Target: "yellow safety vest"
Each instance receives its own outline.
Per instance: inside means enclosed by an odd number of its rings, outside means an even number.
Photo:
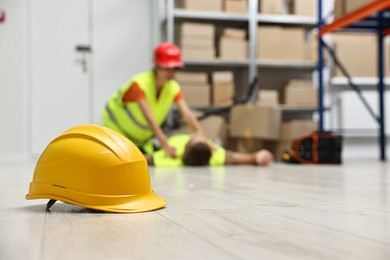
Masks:
[[[140,147],[144,146],[154,135],[137,102],[122,102],[123,97],[133,83],[137,83],[141,90],[144,92],[146,100],[151,110],[153,117],[160,126],[164,122],[176,97],[180,90],[179,84],[174,80],[170,80],[164,84],[158,98],[157,99],[155,75],[153,71],[149,71],[138,74],[123,86],[119,91],[114,93],[110,98],[102,114],[102,118],[105,125],[119,132],[131,140],[136,145]]]
[[[153,157],[154,165],[158,167],[177,167],[184,166],[182,159],[186,145],[190,139],[190,135],[176,135],[168,138],[168,144],[176,148],[176,153],[177,157],[173,159],[166,155],[165,151],[162,149],[153,153]],[[212,155],[209,161],[209,166],[219,166],[225,164],[226,157],[226,153],[224,148],[214,143],[211,144],[216,148],[212,151]]]

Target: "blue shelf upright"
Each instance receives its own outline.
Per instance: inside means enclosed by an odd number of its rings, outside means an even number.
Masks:
[[[326,49],[335,62],[335,65],[339,67],[348,80],[349,84],[353,90],[355,90],[358,96],[378,124],[379,130],[380,160],[386,161],[386,147],[385,124],[384,116],[385,112],[384,105],[385,107],[384,96],[385,87],[384,80],[384,47],[383,40],[384,36],[390,34],[390,0],[374,0],[351,12],[339,18],[328,24],[325,23],[322,13],[323,7],[322,0],[318,0],[318,20],[317,24],[319,33],[318,40],[318,93],[319,105],[318,109],[319,115],[319,131],[325,131],[324,126],[324,103],[323,105],[324,95],[323,69],[324,67],[324,49]],[[377,87],[379,103],[379,111],[377,116],[363,96],[361,92],[360,87],[353,83],[347,71],[339,61],[331,48],[323,41],[322,37],[327,33],[335,32],[342,29],[352,29],[366,31],[375,31],[378,37],[378,85]]]

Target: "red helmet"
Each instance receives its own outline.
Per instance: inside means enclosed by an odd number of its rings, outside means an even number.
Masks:
[[[160,44],[155,48],[154,55],[154,60],[155,64],[163,68],[183,67],[184,65],[181,59],[181,55],[180,50],[177,46],[173,44],[168,42],[165,42]]]

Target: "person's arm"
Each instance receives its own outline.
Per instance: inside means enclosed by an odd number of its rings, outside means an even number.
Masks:
[[[226,164],[253,164],[262,165],[264,166],[269,164],[273,160],[273,156],[272,153],[267,150],[263,149],[255,153],[243,153],[230,151],[226,151]]]
[[[166,136],[160,127],[157,123],[154,118],[147,102],[145,99],[141,99],[137,101],[141,109],[151,128],[156,137],[159,141],[161,145],[169,157],[174,158],[176,157],[176,148],[171,146],[168,144],[168,140]]]
[[[184,99],[179,99],[181,100],[177,100],[176,103],[180,112],[180,113],[187,125],[191,127],[195,134],[205,135],[205,134],[199,122],[195,116],[191,111],[187,103]]]
[[[154,166],[154,160],[152,155],[150,154],[144,154],[144,156],[146,160],[148,165],[153,166]]]

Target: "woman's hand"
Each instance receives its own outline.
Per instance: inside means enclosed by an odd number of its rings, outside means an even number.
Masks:
[[[263,149],[262,149],[255,154],[256,164],[266,166],[264,165],[268,165],[273,160],[273,156],[271,152],[267,150]]]
[[[170,144],[167,144],[163,145],[163,148],[166,154],[167,155],[171,158],[173,159],[176,158],[176,148],[172,146],[168,145]]]

